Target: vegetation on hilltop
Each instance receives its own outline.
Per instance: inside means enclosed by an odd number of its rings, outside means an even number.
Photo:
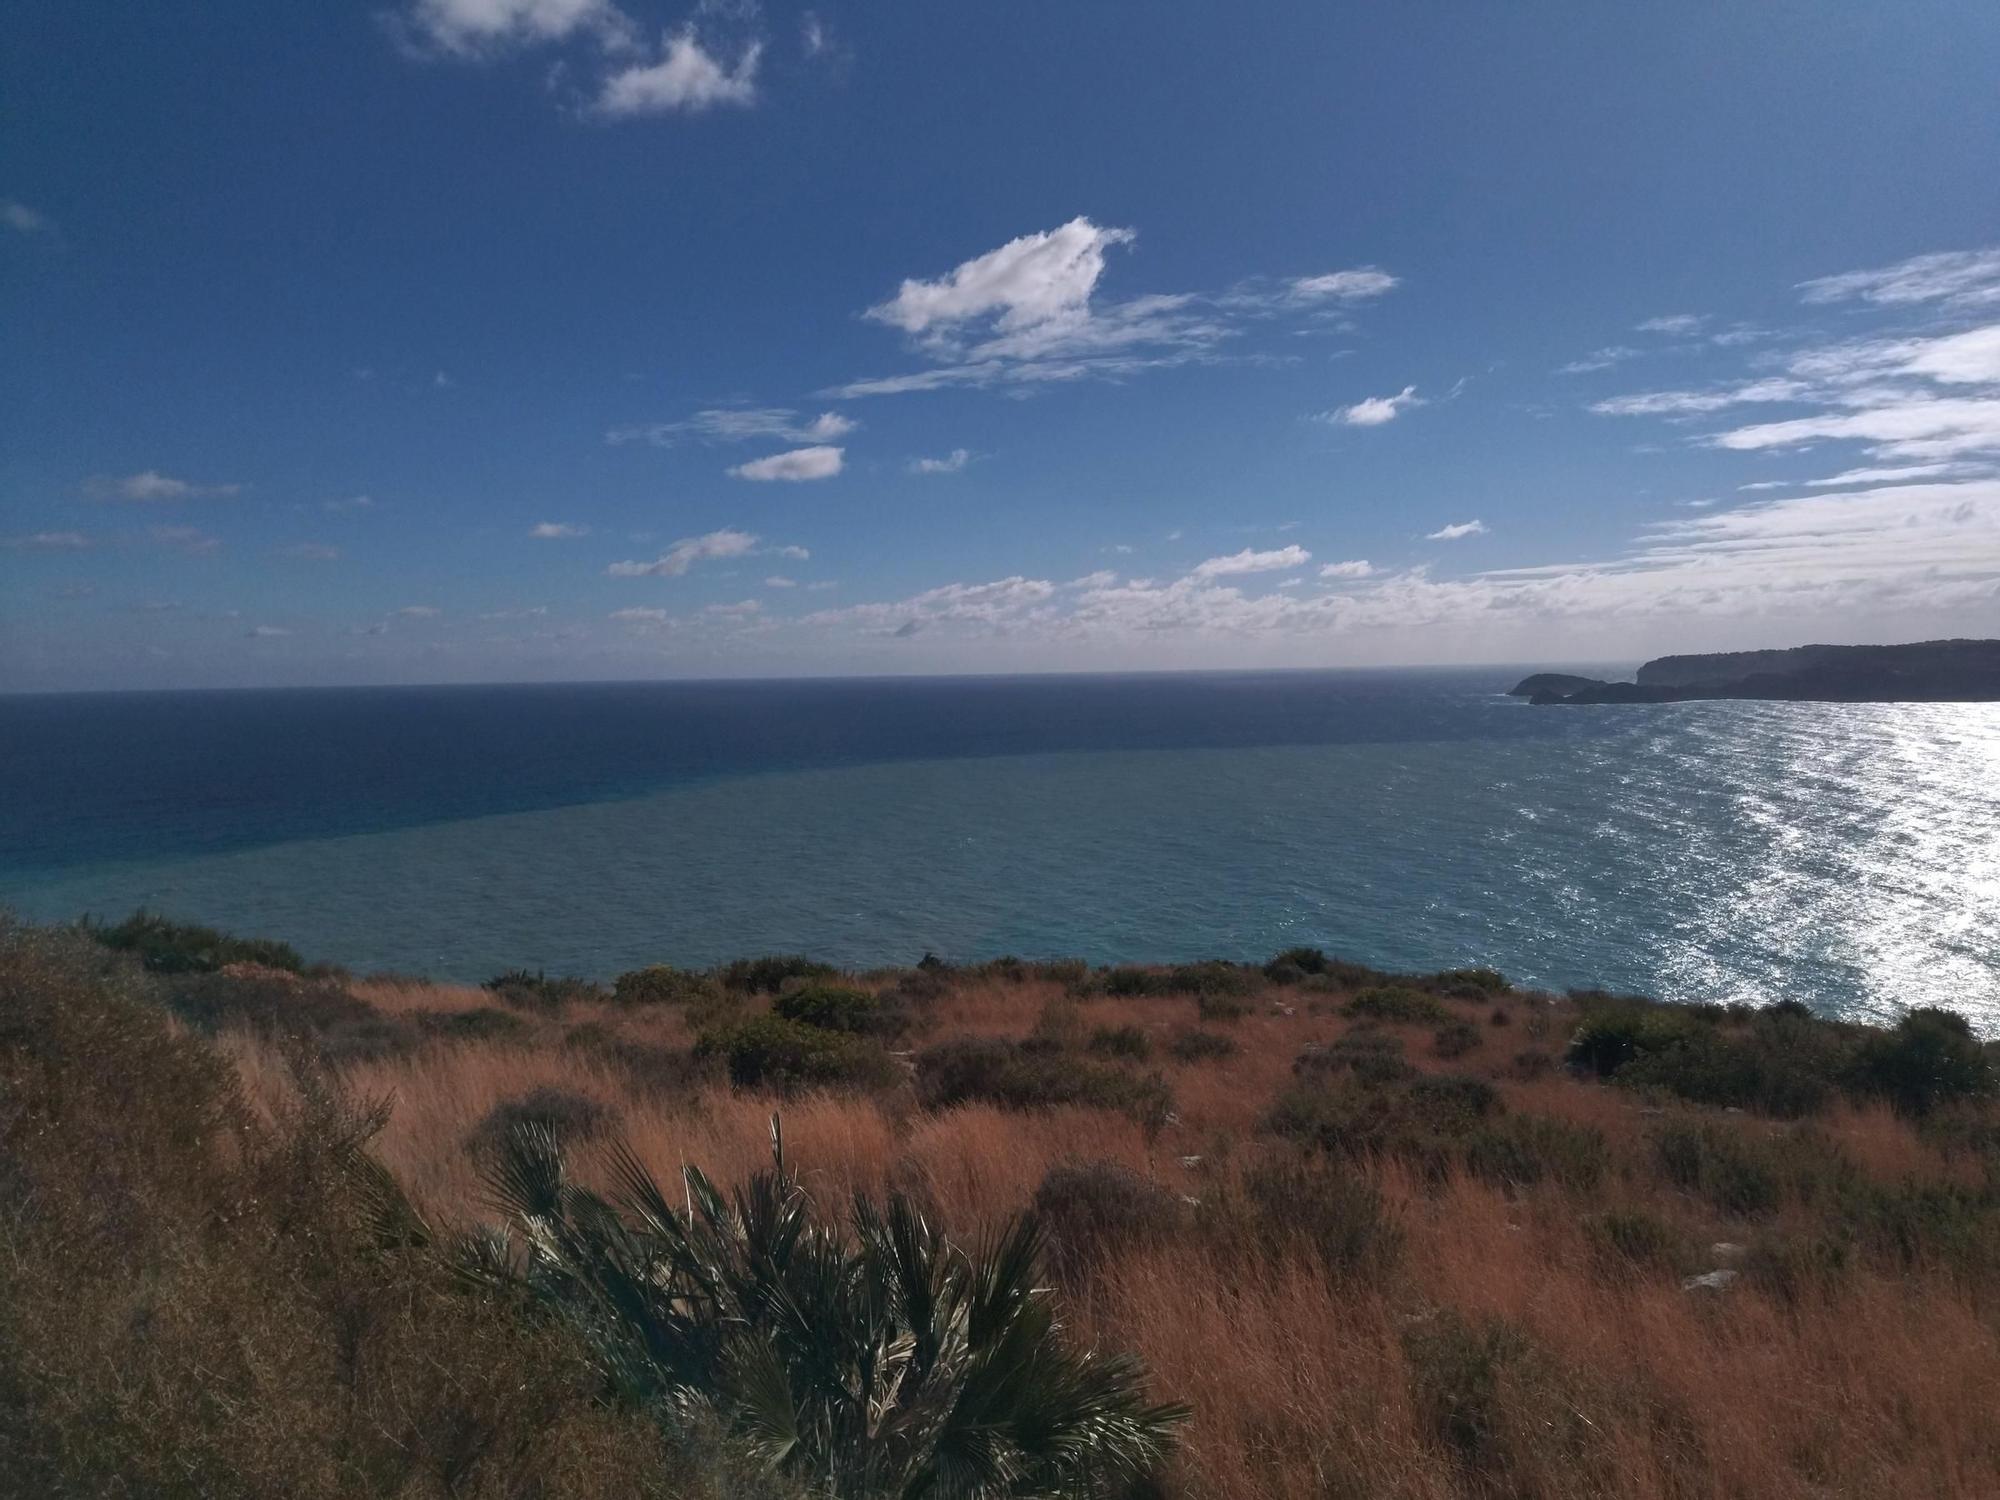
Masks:
[[[287,951],[147,918],[110,929],[0,931],[0,1444],[33,1494],[237,1494],[1270,1497],[1983,1495],[2000,1489],[1987,1393],[2000,1385],[2000,1125],[1993,1049],[1950,1012],[1920,1006],[1889,1028],[1820,1021],[1800,1007],[1683,1007],[1608,995],[1523,993],[1487,969],[1393,976],[1304,947],[1260,965],[943,964],[849,975],[791,956],[696,973],[655,965],[605,984],[516,972],[482,989],[314,970],[246,955]]]

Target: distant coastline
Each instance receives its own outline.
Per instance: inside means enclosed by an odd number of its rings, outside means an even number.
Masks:
[[[1883,646],[1810,645],[1787,649],[1666,656],[1644,663],[1631,682],[1601,680],[1560,673],[1533,673],[1509,691],[1537,706],[1655,703],[1716,699],[1740,699],[1815,702],[2000,702],[2000,640],[1954,639]]]

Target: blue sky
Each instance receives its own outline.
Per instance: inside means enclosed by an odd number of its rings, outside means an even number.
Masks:
[[[393,4],[151,6],[23,0],[0,63],[0,688],[1603,660],[1685,649],[2000,632],[2000,8],[1987,3],[1070,5],[655,5],[639,0],[400,0]]]

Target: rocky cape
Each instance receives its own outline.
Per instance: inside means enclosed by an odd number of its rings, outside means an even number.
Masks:
[[[1847,702],[2000,701],[2000,640],[1957,639],[1884,646],[1810,645],[1787,649],[1662,657],[1643,664],[1631,682],[1600,680],[1559,673],[1534,673],[1509,691],[1537,705],[1596,705],[1722,699]]]

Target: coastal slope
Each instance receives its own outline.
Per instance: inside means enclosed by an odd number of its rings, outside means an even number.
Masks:
[[[1787,649],[1665,656],[1640,666],[1633,682],[1597,681],[1558,674],[1534,674],[1511,690],[1535,704],[1594,705],[1720,699],[1844,702],[1945,702],[2000,701],[2000,640],[1955,639],[1882,646],[1810,645]]]

